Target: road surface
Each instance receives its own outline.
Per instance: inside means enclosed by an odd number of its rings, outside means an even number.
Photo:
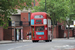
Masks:
[[[30,39],[30,41],[27,41],[23,42],[25,41],[21,42],[17,42],[5,44],[0,44],[0,50],[73,50],[71,49],[75,50],[74,47],[75,49],[75,39],[54,39],[52,40],[54,41],[50,42],[41,41],[33,43]]]

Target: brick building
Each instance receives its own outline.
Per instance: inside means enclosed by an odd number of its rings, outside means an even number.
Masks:
[[[3,40],[3,27],[0,27],[0,41]]]
[[[22,40],[22,39],[27,39],[27,32],[30,32],[31,31],[31,26],[29,26],[30,16],[31,15],[30,9],[29,10],[26,10],[25,9],[22,11],[17,9],[18,12],[17,14],[13,14],[10,18],[11,18],[12,21],[15,21],[16,24],[15,27],[11,25],[11,26],[8,27],[8,29],[3,29],[3,27],[0,27],[0,40],[17,40],[18,35],[17,32],[19,32],[19,40]],[[55,26],[53,34],[54,38],[63,38],[64,37],[64,33],[66,33],[66,38],[68,34],[68,30],[66,28],[65,29],[62,23],[57,23],[57,25]],[[73,29],[74,28],[74,26],[73,27],[71,27],[72,29],[70,29],[70,37],[74,36],[74,33],[75,33],[75,29]],[[37,2],[37,0],[35,0],[35,3],[32,3],[34,6],[37,6],[39,3]],[[23,25],[21,26],[19,24],[20,21],[22,21]],[[12,24],[13,22],[11,22]],[[37,3],[35,4],[35,3]],[[17,25],[18,24],[18,25]],[[73,24],[74,25],[74,24]]]

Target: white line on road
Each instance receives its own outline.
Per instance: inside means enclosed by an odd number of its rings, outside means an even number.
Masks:
[[[29,45],[25,45],[23,46],[27,46]]]
[[[13,48],[7,49],[10,50],[11,50],[19,48],[26,46],[29,46],[27,45],[22,45],[24,46],[20,46]]]
[[[9,48],[11,49],[7,49],[9,50],[13,50],[15,48]]]
[[[75,47],[73,46],[68,45],[64,45],[62,46],[54,46],[57,48],[62,48],[69,49],[73,49]]]

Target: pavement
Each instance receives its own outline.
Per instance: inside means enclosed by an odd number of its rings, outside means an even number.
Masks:
[[[60,39],[64,40],[62,39],[68,39],[68,38],[54,38],[54,40],[62,40]],[[70,37],[69,36],[69,40],[75,39],[75,37]]]
[[[22,42],[28,42],[32,40],[22,40],[16,41],[6,40],[2,40],[4,41],[0,41],[0,44],[7,44],[11,43]]]
[[[4,44],[13,43],[15,41],[10,41],[2,40],[4,41],[0,41],[0,44]]]
[[[10,43],[21,42],[28,42],[32,40],[26,40],[14,41],[10,41],[2,40],[4,41],[0,41],[0,44],[6,44]],[[52,40],[61,40],[62,39],[63,40],[68,38],[55,38]],[[74,37],[70,37],[69,39],[72,40],[70,39],[75,39]]]

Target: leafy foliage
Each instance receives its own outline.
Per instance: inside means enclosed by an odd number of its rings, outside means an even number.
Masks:
[[[46,12],[49,13],[51,18],[53,22],[57,21],[59,21],[57,20],[62,21],[58,19],[60,19],[65,16],[66,16],[65,12],[66,13],[65,9],[66,10],[64,7],[66,6],[63,6],[67,3],[63,2],[63,0],[57,0],[59,1],[55,0],[47,0],[46,2],[46,6],[47,10],[46,8],[47,11]],[[33,12],[45,12],[45,5],[45,1],[41,0],[39,3],[39,6],[35,6]],[[54,24],[55,26],[55,23]]]
[[[17,8],[23,10],[21,9],[26,8],[30,7],[30,9],[32,5],[31,4],[32,0],[0,0],[0,26],[4,26],[6,28],[8,26],[8,22],[9,18],[12,14],[13,13],[17,13],[16,7]]]
[[[64,21],[64,23],[68,24],[69,27],[71,22],[74,18],[75,19],[74,15],[75,17],[75,0],[46,0],[46,12],[49,13],[52,21],[53,25],[52,31],[55,29],[53,29],[56,22],[59,21],[59,22]],[[45,12],[45,0],[40,0],[39,5],[40,6],[35,6],[33,12]],[[67,19],[69,19],[67,23],[66,22]],[[61,19],[62,19],[62,20],[61,21]],[[52,33],[53,33],[54,32],[52,32]],[[68,32],[68,34],[69,34],[69,33]]]
[[[75,5],[75,0],[68,0],[66,5],[67,9],[66,8],[67,12],[66,14],[68,14],[64,17],[66,17],[66,22],[67,20],[66,24],[68,25],[68,38],[69,40],[70,28],[69,30],[71,23],[71,21],[75,20],[75,7],[74,9]],[[65,21],[65,20],[64,19],[64,21]]]

